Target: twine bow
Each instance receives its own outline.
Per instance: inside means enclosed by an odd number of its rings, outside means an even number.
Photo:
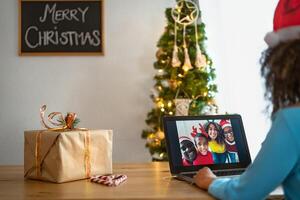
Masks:
[[[40,116],[42,125],[47,129],[55,131],[60,131],[69,129],[70,130],[71,129],[88,130],[84,128],[75,128],[75,126],[81,121],[77,118],[77,114],[73,112],[68,112],[65,118],[61,112],[51,112],[48,116],[48,122],[54,126],[56,127],[54,127],[48,126],[44,119],[45,117],[45,112],[48,106],[44,105],[40,108]]]

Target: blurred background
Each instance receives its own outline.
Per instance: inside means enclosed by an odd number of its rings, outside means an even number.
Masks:
[[[47,104],[49,112],[58,111],[65,113],[70,111],[78,113],[81,122],[79,126],[94,129],[114,129],[113,162],[140,162],[151,161],[151,157],[145,146],[146,141],[141,138],[141,132],[146,126],[145,121],[147,112],[154,106],[149,96],[153,87],[155,71],[152,64],[156,59],[155,54],[157,50],[156,44],[163,32],[166,24],[164,9],[175,6],[175,0],[106,0],[104,10],[104,23],[105,45],[104,56],[18,56],[18,1],[0,0],[0,136],[0,164],[23,164],[23,154],[24,130],[41,129],[39,114],[39,107],[43,104]],[[266,103],[263,97],[264,88],[260,73],[259,57],[266,46],[263,40],[265,34],[272,29],[273,14],[277,1],[267,0],[240,1],[236,0],[227,1],[215,0],[199,0],[202,18],[206,25],[206,50],[213,61],[216,72],[218,90],[216,101],[219,107],[219,113],[237,113],[242,115],[252,158],[255,157],[270,126],[268,115],[264,113]]]

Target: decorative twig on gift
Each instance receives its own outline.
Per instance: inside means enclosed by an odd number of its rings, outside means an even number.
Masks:
[[[75,128],[78,124],[81,121],[77,118],[77,114],[73,112],[68,112],[65,118],[61,112],[53,112],[48,115],[48,122],[54,126],[54,127],[49,126],[45,121],[45,112],[48,106],[44,105],[40,108],[40,116],[42,125],[47,129],[51,130],[56,131],[71,129],[75,129],[86,130],[85,128]]]

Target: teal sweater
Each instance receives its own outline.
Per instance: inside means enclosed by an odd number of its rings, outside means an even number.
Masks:
[[[231,199],[229,200],[241,199],[245,200],[250,199],[252,200],[263,199],[278,186],[282,185],[286,199],[300,199],[300,107],[293,107],[280,110],[275,114],[271,128],[256,158],[246,171],[240,176],[232,178],[219,178],[213,181],[208,190],[214,197],[221,199]]]

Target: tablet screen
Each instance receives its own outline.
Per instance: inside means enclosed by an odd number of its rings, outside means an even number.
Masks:
[[[213,169],[240,168],[247,167],[251,162],[251,160],[245,135],[241,117],[238,115],[224,115],[220,116],[203,116],[193,117],[189,116],[177,117],[164,117],[164,125],[170,166],[180,171],[185,171],[196,170],[204,166],[209,166]]]
[[[239,155],[235,138],[235,133],[233,132],[231,123],[230,119],[223,119],[221,120],[196,120],[180,121],[176,121],[176,125],[180,148],[181,151],[182,165],[186,166],[197,165],[209,165],[213,164],[234,163],[239,163]]]

